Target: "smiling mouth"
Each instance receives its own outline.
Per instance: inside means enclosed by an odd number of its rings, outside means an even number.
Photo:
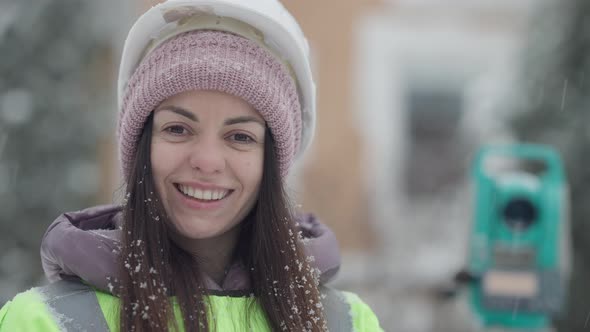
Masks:
[[[179,184],[174,184],[175,188],[182,194],[186,197],[192,199],[204,202],[212,202],[221,200],[225,198],[231,194],[233,190],[218,189],[216,190],[205,190]]]

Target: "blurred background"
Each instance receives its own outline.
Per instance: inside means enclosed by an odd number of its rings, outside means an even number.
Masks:
[[[590,254],[590,96],[585,76],[590,68],[590,0],[282,0],[299,22],[310,42],[318,94],[318,129],[312,150],[290,178],[292,195],[302,210],[314,212],[337,233],[344,261],[335,286],[356,292],[374,309],[384,330],[404,332],[449,332],[474,331],[468,305],[461,297],[443,300],[435,295],[465,264],[473,211],[470,163],[480,144],[523,141],[550,144],[563,156],[570,187],[573,266],[567,310],[554,326],[561,332],[589,331],[590,308]],[[116,100],[116,75],[124,38],[134,19],[156,1],[138,0],[0,0],[0,305],[30,287],[46,283],[39,263],[39,242],[47,226],[62,212],[115,201],[121,192],[115,142]]]

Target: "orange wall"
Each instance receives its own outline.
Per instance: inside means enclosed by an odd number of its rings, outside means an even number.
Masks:
[[[303,174],[304,189],[301,200],[304,209],[318,214],[322,220],[333,228],[344,249],[362,249],[370,246],[372,236],[369,225],[366,199],[363,194],[364,190],[361,183],[363,169],[361,161],[360,140],[352,113],[351,104],[353,99],[350,93],[351,78],[352,35],[354,21],[363,11],[377,4],[379,0],[329,0],[315,1],[287,0],[282,2],[299,22],[307,37],[313,50],[318,90],[318,124],[314,146],[313,159]]]

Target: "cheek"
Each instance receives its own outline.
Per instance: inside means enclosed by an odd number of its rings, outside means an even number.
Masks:
[[[163,183],[165,178],[174,170],[175,166],[178,162],[174,158],[178,159],[178,153],[175,153],[173,149],[168,145],[162,142],[153,142],[151,146],[151,155],[150,159],[151,165],[151,169],[156,187],[159,192],[159,194],[163,194],[162,189]]]
[[[241,185],[243,193],[249,197],[252,194],[256,194],[262,178],[262,167],[263,169],[262,158],[256,153],[239,153],[231,155],[228,160],[227,158],[229,169],[230,167],[232,176]]]
[[[151,148],[151,154],[150,158],[151,166],[152,170],[151,170],[155,180],[158,182],[158,178],[161,171],[163,165],[162,164],[163,160],[165,160],[162,155],[162,149],[160,149],[158,144],[156,143],[152,143]]]
[[[240,176],[243,180],[245,184],[249,185],[251,191],[257,192],[259,186],[262,179],[263,171],[263,155],[256,155],[242,162],[242,167],[239,167],[240,172]]]

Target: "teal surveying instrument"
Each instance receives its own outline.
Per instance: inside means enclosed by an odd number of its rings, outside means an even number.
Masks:
[[[497,327],[522,331],[538,331],[551,327],[551,317],[559,313],[564,303],[569,275],[570,255],[569,251],[568,190],[560,157],[554,150],[546,146],[527,144],[483,147],[477,154],[472,171],[475,184],[475,201],[474,222],[471,234],[467,271],[472,279],[469,286],[470,303],[474,313],[484,327]]]

